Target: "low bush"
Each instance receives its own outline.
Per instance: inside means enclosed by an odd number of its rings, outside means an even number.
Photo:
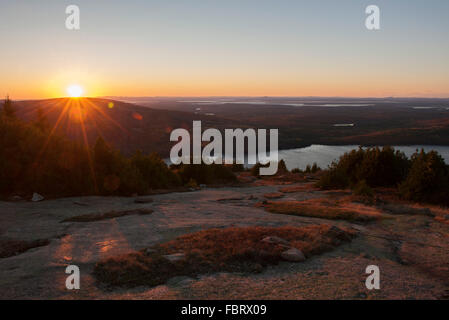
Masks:
[[[377,148],[371,148],[354,150],[341,156],[339,161],[332,163],[329,168],[321,177],[316,186],[324,189],[335,189],[351,187],[355,195],[364,196],[373,196],[372,187],[398,187],[399,193],[403,199],[449,206],[449,167],[441,156],[435,150],[427,153],[423,150],[417,151],[412,155],[410,160],[402,153],[390,147]]]
[[[321,168],[317,166],[316,162],[315,164],[314,162],[312,166],[308,165],[307,164],[305,171],[304,169],[304,173],[315,173],[322,170],[321,169]]]
[[[270,164],[267,164],[263,165],[258,162],[252,167],[250,171],[252,176],[259,177],[260,175],[260,167],[265,168],[270,166]],[[289,172],[289,171],[286,166],[285,162],[282,158],[278,163],[278,168],[276,174],[284,174]]]
[[[180,177],[183,184],[188,184],[192,179],[198,184],[228,183],[236,182],[237,178],[230,168],[224,165],[215,164],[207,165],[203,163],[201,164],[182,164],[177,167],[176,172]]]
[[[373,191],[367,184],[365,180],[362,180],[358,182],[353,189],[354,195],[359,196],[372,197],[373,195]]]
[[[397,151],[390,147],[383,147],[382,149],[375,147],[373,148],[360,148],[344,154],[338,161],[332,163],[327,172],[323,174],[317,186],[327,189],[344,188],[354,186],[361,181],[365,180],[366,184],[371,187],[388,186],[397,186],[407,175],[410,166],[410,162],[407,158],[404,153]]]
[[[426,202],[438,204],[449,205],[449,168],[445,163],[443,158],[435,151],[431,151],[427,153],[422,150],[414,154],[411,159],[411,168],[406,179],[399,185],[399,192],[404,199],[422,202]]]

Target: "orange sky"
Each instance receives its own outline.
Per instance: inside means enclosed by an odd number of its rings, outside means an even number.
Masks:
[[[449,97],[449,44],[447,40],[449,1],[436,0],[430,5],[420,1],[377,1],[382,13],[381,30],[373,32],[364,27],[364,6],[358,1],[310,1],[264,0],[243,2],[232,0],[209,3],[179,0],[172,3],[147,1],[112,2],[106,6],[96,1],[79,0],[81,15],[81,30],[71,32],[65,28],[65,3],[46,0],[35,2],[18,0],[0,3],[0,35],[6,45],[0,51],[0,97],[9,94],[14,99],[48,98],[66,96],[66,87],[76,83],[83,87],[86,96],[328,96],[381,97],[396,96]]]

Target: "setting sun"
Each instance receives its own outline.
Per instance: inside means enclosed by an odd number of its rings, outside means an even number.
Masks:
[[[69,85],[71,86],[67,87],[67,92],[69,96],[73,98],[80,97],[83,95],[84,91],[82,87],[78,85]]]

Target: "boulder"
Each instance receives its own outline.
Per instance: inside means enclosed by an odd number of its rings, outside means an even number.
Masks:
[[[185,259],[185,254],[183,253],[174,253],[176,254],[164,255],[164,256],[166,259],[172,262],[175,262],[180,261]]]
[[[31,201],[36,202],[43,201],[44,199],[45,198],[41,195],[37,193],[33,193],[33,195]]]
[[[303,253],[299,249],[295,248],[291,248],[281,253],[281,256],[284,260],[292,262],[301,262],[306,260],[306,259]]]

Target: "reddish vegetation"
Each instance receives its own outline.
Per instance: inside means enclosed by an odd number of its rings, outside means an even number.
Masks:
[[[277,263],[282,260],[281,254],[288,246],[283,244],[269,243],[262,241],[265,237],[275,236],[286,240],[290,246],[300,250],[308,257],[330,250],[344,242],[350,241],[355,235],[354,231],[340,229],[334,226],[324,225],[315,225],[304,227],[258,227],[215,229],[206,230],[182,236],[172,241],[155,246],[149,249],[100,261],[96,264],[94,272],[99,281],[110,285],[119,286],[158,285],[164,283],[170,278],[176,276],[192,276],[216,272],[260,272],[264,266]],[[183,259],[172,261],[163,256],[176,253],[183,254]]]
[[[264,194],[264,197],[268,199],[274,199],[281,198],[285,195],[279,192],[274,192],[276,193],[270,193]]]
[[[428,127],[435,128],[442,128],[449,127],[449,118],[442,118],[440,119],[421,120],[417,120],[417,124]]]
[[[245,172],[240,174],[239,179],[241,182],[248,183],[252,183],[252,185],[257,186],[283,185],[289,185],[295,183],[302,183],[308,181],[302,174],[295,174],[288,172],[272,176],[261,176],[257,177],[251,176],[249,172]],[[315,175],[311,176],[313,178],[315,178]]]
[[[437,216],[436,215],[435,220],[445,224],[449,225],[449,219],[449,215],[447,215],[448,217],[446,218],[447,217]]]
[[[240,172],[237,176],[238,181],[242,183],[251,183],[258,179],[257,178],[253,176],[252,176],[250,172]]]
[[[286,187],[279,189],[280,192],[285,193],[291,193],[309,191],[317,190],[319,189],[315,187],[313,183],[307,183],[309,184],[305,184],[299,185]]]
[[[284,185],[289,185],[293,183],[290,181],[281,181],[274,179],[264,178],[262,179],[258,179],[251,185],[254,186],[267,186]]]
[[[337,220],[362,221],[370,221],[380,219],[382,216],[378,210],[364,205],[355,203],[334,201],[322,198],[320,199],[313,199],[302,201],[269,201],[265,203],[259,203],[255,206],[261,206],[271,213],[293,215],[319,218]]]

